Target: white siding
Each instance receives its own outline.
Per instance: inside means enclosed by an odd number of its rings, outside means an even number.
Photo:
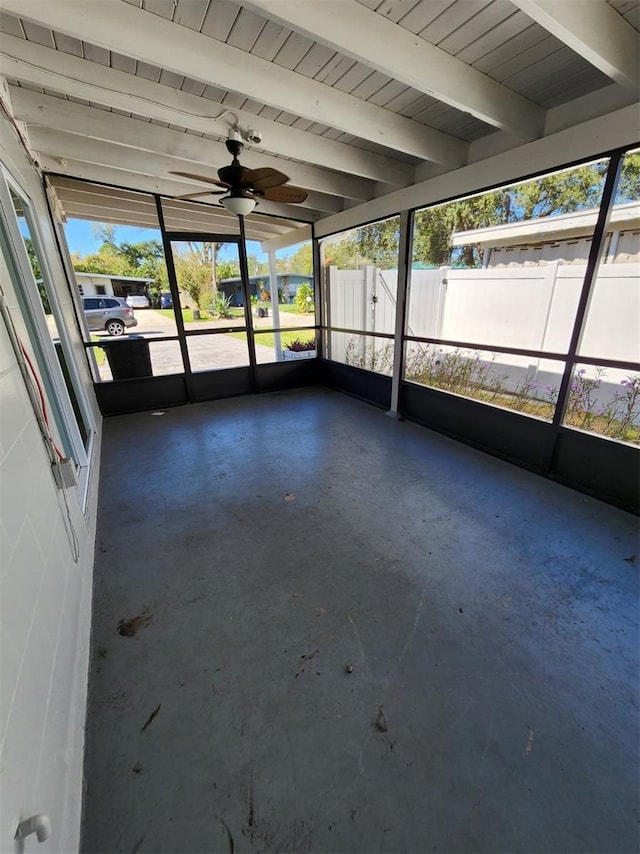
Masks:
[[[52,836],[40,845],[31,837],[25,849],[46,852],[78,851],[82,782],[83,738],[90,629],[91,596],[99,447],[99,417],[78,334],[72,321],[73,311],[60,261],[56,255],[38,176],[17,145],[12,131],[3,120],[0,129],[0,159],[30,197],[65,314],[69,319],[83,385],[90,397],[97,432],[92,449],[92,475],[84,514],[75,488],[67,491],[70,517],[78,540],[79,560],[75,564],[65,522],[66,508],[52,478],[49,462],[4,321],[0,319],[0,622],[1,637],[0,770],[0,851],[14,851],[13,839],[19,820],[42,811],[51,817]],[[12,280],[0,254],[0,281],[21,338],[25,333],[17,310]]]

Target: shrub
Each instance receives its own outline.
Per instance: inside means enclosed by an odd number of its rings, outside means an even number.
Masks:
[[[314,297],[313,290],[308,284],[304,284],[299,287],[294,300],[297,307],[301,313],[312,313],[315,309],[313,298]]]
[[[231,310],[232,304],[232,300],[231,296],[225,295],[222,291],[217,291],[215,298],[209,305],[208,309],[212,316],[217,319],[226,319],[234,316]]]
[[[304,341],[296,338],[294,341],[289,342],[284,345],[285,349],[295,352],[311,351],[316,349],[316,341],[312,339]]]

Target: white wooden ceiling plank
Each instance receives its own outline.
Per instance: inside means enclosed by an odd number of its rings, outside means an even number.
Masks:
[[[111,108],[111,110],[115,115],[118,115],[126,117],[131,117],[132,114],[130,112],[116,108]]]
[[[511,39],[524,31],[530,24],[530,20],[518,10],[477,39],[472,42],[456,54],[457,58],[479,69],[478,61],[497,50]]]
[[[640,6],[637,2],[632,5],[630,9],[624,13],[623,17],[636,31],[640,31]]]
[[[436,18],[455,2],[455,0],[421,0],[413,9],[406,13],[399,23],[403,28],[408,30],[416,35],[421,32]]]
[[[317,122],[312,124],[308,130],[310,132],[321,136],[325,134],[330,128],[328,125],[322,124]]]
[[[244,104],[242,108],[243,112],[251,113],[257,117],[259,116],[262,109],[264,108],[262,103],[252,99],[247,99]]]
[[[54,31],[53,33],[56,49],[74,56],[83,57],[83,47],[82,43],[79,39],[62,34]]]
[[[341,133],[340,131],[336,129],[331,128],[323,135],[325,139],[336,140],[340,137]]]
[[[373,73],[373,69],[361,62],[357,62],[334,84],[334,88],[349,94]]]
[[[389,76],[375,70],[358,86],[351,92],[352,96],[368,100],[385,86],[393,81]]]
[[[159,82],[161,74],[161,69],[158,67],[142,61],[138,61],[137,70],[137,76],[153,82]]]
[[[299,118],[291,126],[303,131],[307,131],[313,123],[311,120]]]
[[[177,4],[173,18],[174,22],[199,32],[203,24],[207,9],[209,4],[209,0],[177,0]]]
[[[27,40],[51,48],[55,47],[52,30],[49,28],[30,21],[22,19],[22,24]]]
[[[378,106],[385,107],[408,89],[401,81],[390,80],[368,99],[370,103],[376,104]]]
[[[541,102],[548,108],[554,107],[569,100],[573,100],[590,91],[595,91],[592,70],[590,66],[586,68],[580,67],[574,70],[568,69],[560,75],[556,75],[554,79],[549,79],[547,83],[538,89],[538,96]],[[602,85],[597,88],[602,88],[610,83],[609,79],[603,74],[600,81]]]
[[[281,124],[292,126],[298,117],[294,114],[290,113],[286,111],[281,111],[278,117],[277,121]]]
[[[255,55],[271,62],[289,37],[291,31],[277,22],[268,21],[256,40],[251,52]]]
[[[353,59],[336,54],[333,60],[328,63],[327,67],[316,75],[316,80],[330,86],[334,86],[336,82],[342,78],[356,63]]]
[[[280,114],[281,110],[267,105],[263,107],[260,111],[259,115],[262,119],[270,121],[275,121]]]
[[[640,83],[640,64],[637,59],[640,54],[640,39],[637,32],[604,0],[583,0],[579,3],[561,2],[554,0],[512,0],[516,5],[529,16],[603,73],[620,85],[637,90]]]
[[[111,66],[110,50],[104,48],[83,40],[83,49],[85,58],[90,61],[106,66]]]
[[[426,26],[419,33],[420,37],[433,44],[437,45],[462,25],[473,12],[479,8],[479,4],[473,0],[455,0]]]
[[[140,8],[142,7],[142,0],[123,0],[123,2],[125,2],[135,7]]]
[[[439,105],[443,103],[428,95],[419,95],[418,97],[414,97],[414,100],[410,102],[398,112],[417,121],[416,117],[431,107]]]
[[[175,8],[174,0],[143,0],[143,9],[164,18],[172,21]]]
[[[202,25],[201,33],[221,41],[226,41],[235,20],[240,10],[239,5],[228,0],[211,0]]]
[[[180,89],[184,81],[183,76],[163,69],[160,75],[159,82],[174,89]]]
[[[504,83],[516,74],[545,62],[547,58],[562,49],[562,44],[552,36],[548,35],[514,53],[511,57],[486,72],[492,78]],[[513,41],[520,41],[517,37]],[[535,35],[529,32],[529,36]]]
[[[226,40],[227,43],[244,51],[250,52],[266,22],[264,16],[259,15],[252,11],[247,9],[241,8],[239,13],[235,20],[230,32]]]
[[[415,90],[410,87],[403,86],[402,91],[383,106],[393,112],[397,112],[403,115],[409,115],[403,111],[406,109],[419,98],[428,96],[419,95]]]
[[[274,63],[290,70],[294,69],[306,55],[313,45],[313,40],[299,33],[290,32],[287,39],[274,58]]]
[[[413,9],[420,4],[420,0],[384,0],[380,3],[376,2],[376,6],[375,11],[382,16],[396,24],[403,20]]]
[[[589,83],[589,88],[595,93],[599,89],[607,86],[611,82],[607,76],[590,66],[584,67],[573,63],[564,67],[558,74],[563,85],[551,90],[544,79],[533,80],[526,86],[522,87],[523,92],[531,91],[543,107],[547,109],[560,103],[574,100],[584,93],[585,82]],[[559,100],[553,93],[560,92]]]
[[[222,102],[226,94],[226,91],[218,87],[207,85],[204,89],[201,97],[208,100],[216,102]]]
[[[27,83],[22,82],[20,85],[20,88],[30,91],[39,92],[37,93],[45,94],[45,91],[43,87],[41,87]]]
[[[566,48],[562,46],[557,50],[546,56],[544,63],[535,63],[510,76],[506,81],[508,85],[521,91],[528,87],[555,74],[563,73],[567,68],[572,69],[579,63],[579,59]]]
[[[472,135],[476,133],[483,135],[492,131],[489,128],[472,117],[451,109],[432,123],[436,127],[449,133],[453,128],[461,138],[469,139],[470,134]]]
[[[422,43],[377,13],[366,10],[354,0],[326,0],[322,3],[301,3],[297,0],[244,0],[250,7],[272,17],[289,26],[393,79],[397,79],[420,91],[426,91],[462,111],[468,112],[489,124],[509,131],[526,138],[534,138],[542,133],[544,118],[543,111],[530,102],[431,44]],[[447,20],[447,30],[452,20],[463,21],[469,9],[478,7],[467,0],[458,0],[435,21]],[[361,34],[357,40],[352,37],[355,32]],[[344,84],[340,80],[335,89]],[[436,40],[429,35],[429,41]]]
[[[25,34],[20,19],[16,16],[7,14],[0,10],[0,33],[10,35],[22,39],[26,39]]]
[[[200,81],[195,80],[185,75],[181,89],[182,92],[198,96],[202,96],[206,88],[206,84]]]
[[[451,33],[440,41],[438,46],[452,55],[456,56],[471,43],[496,27],[512,14],[514,7],[506,0],[494,0],[482,6],[474,13],[469,14],[466,20]]]
[[[313,44],[310,49],[300,62],[296,66],[294,70],[298,73],[304,76],[317,79],[316,76],[337,54],[333,49],[319,44]]]
[[[381,0],[358,0],[359,3],[364,6],[371,9],[375,10],[378,5],[380,4]]]
[[[91,103],[90,101],[86,99],[73,96],[68,96],[67,99],[68,103],[80,105],[90,107]]]
[[[137,62],[134,58],[121,55],[114,51],[111,51],[110,62],[112,68],[118,71],[124,72],[128,74],[135,75]],[[84,48],[84,42],[83,44],[83,50]]]
[[[246,99],[244,95],[240,95],[234,92],[227,92],[224,97],[222,101],[224,106],[232,110],[237,109],[241,109],[242,105]]]
[[[116,0],[103,0],[98,4],[85,0],[31,0],[25,7],[29,18],[43,25],[55,20],[57,30],[84,39],[89,33],[103,45],[193,78],[231,86],[246,97],[264,98],[271,104],[296,115],[330,123],[341,131],[350,132],[422,158],[451,164],[464,162],[467,152],[466,144],[356,99],[220,42],[212,51],[210,38],[181,27],[181,39],[175,40],[175,24]],[[21,0],[3,0],[8,11],[23,6]],[[385,23],[378,15],[369,12],[353,2],[362,12]],[[167,41],[172,41],[172,50],[166,50]],[[140,31],[145,31],[145,39],[140,38]]]

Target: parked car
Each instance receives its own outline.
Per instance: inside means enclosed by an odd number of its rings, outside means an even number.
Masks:
[[[127,305],[124,299],[113,297],[83,297],[82,301],[83,309],[89,329],[95,331],[103,330],[112,336],[123,335],[126,328],[137,326],[137,321],[134,316],[132,308]]]
[[[171,293],[167,292],[160,293],[160,309],[169,309],[173,308],[173,304],[172,297]]]
[[[144,309],[149,308],[149,301],[146,295],[140,294],[129,294],[126,298],[126,303],[130,308],[137,309]]]

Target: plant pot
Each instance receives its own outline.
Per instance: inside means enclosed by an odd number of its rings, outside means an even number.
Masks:
[[[297,360],[304,359],[315,358],[317,354],[317,350],[291,351],[293,350],[284,349],[282,352],[282,361]]]

